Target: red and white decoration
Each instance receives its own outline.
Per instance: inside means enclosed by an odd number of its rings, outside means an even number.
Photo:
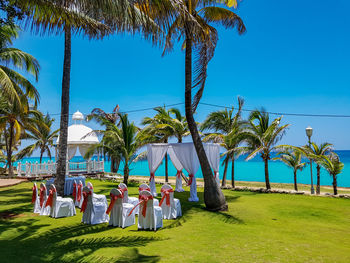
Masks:
[[[73,216],[77,213],[76,212],[73,200],[70,198],[65,198],[58,196],[57,197],[57,192],[55,186],[52,184],[49,191],[49,195],[46,202],[45,207],[51,207],[50,216],[54,218],[67,217]]]
[[[175,219],[179,216],[183,216],[182,215],[180,200],[174,198],[174,191],[173,189],[170,185],[166,184],[162,186],[161,191],[162,198],[160,202],[159,201],[159,205],[162,209],[163,217],[165,219]]]

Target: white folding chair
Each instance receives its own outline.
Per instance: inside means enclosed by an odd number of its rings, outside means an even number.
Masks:
[[[158,206],[154,206],[153,201],[153,196],[150,191],[141,191],[140,196],[139,208],[138,225],[138,229],[144,229],[157,230],[157,229],[162,227],[163,226],[162,215],[162,209]]]
[[[50,185],[49,195],[46,202],[45,207],[49,206],[51,207],[50,216],[54,218],[67,217],[73,216],[77,213],[76,212],[73,200],[70,198],[64,198],[60,196],[57,195],[57,192],[55,187],[52,183],[52,185]]]
[[[81,208],[81,212],[83,212],[82,221],[85,224],[97,224],[104,223],[108,222],[109,218],[109,217],[106,213],[108,204],[107,201],[106,197],[103,195],[95,195],[92,190],[87,186],[86,185],[83,189],[83,202]]]
[[[78,185],[77,183],[76,197],[75,202],[75,206],[81,208],[81,207],[83,200],[83,185],[81,180],[80,179]]]
[[[126,185],[127,184],[121,183],[118,185],[118,189],[123,193],[123,202],[125,203],[129,203],[135,205],[138,203],[138,198],[136,197],[129,197],[128,194],[128,189]]]
[[[46,206],[47,196],[47,189],[45,184],[43,183],[41,183],[40,186],[39,203],[41,209],[40,210],[40,215],[49,216],[50,214],[51,208],[50,206]]]
[[[140,198],[141,194],[140,193],[143,191],[150,191],[151,193],[151,190],[149,186],[146,184],[144,183],[139,186],[139,200],[140,202]],[[154,198],[153,201],[153,202],[155,206],[159,206],[159,200]]]
[[[164,184],[161,188],[161,194],[162,198],[159,204],[162,209],[163,217],[165,219],[174,219],[182,215],[180,200],[174,198],[174,192],[173,188],[169,185],[168,184]]]
[[[33,213],[41,214],[40,213],[41,210],[40,203],[38,196],[38,189],[36,183],[33,184],[32,193],[32,204],[34,204]]]
[[[120,227],[124,228],[135,224],[135,214],[133,210],[134,206],[133,204],[123,202],[123,196],[124,198],[123,192],[118,189],[114,188],[113,188],[110,193],[111,201],[106,213],[110,214],[109,225],[114,226]]]

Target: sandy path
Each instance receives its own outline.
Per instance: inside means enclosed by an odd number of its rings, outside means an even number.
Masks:
[[[15,185],[20,183],[23,182],[27,181],[27,179],[0,179],[0,187],[5,187]]]

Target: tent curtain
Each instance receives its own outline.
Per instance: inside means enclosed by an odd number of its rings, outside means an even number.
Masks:
[[[168,153],[173,164],[177,171],[176,178],[176,184],[175,191],[178,192],[184,192],[184,190],[182,186],[182,179],[181,175],[183,168],[183,166],[176,156],[176,155],[172,147],[170,146],[168,150]]]
[[[87,151],[91,145],[87,144],[85,145],[79,145],[79,151],[82,157],[85,159],[84,157]]]
[[[195,148],[193,144],[194,143],[176,143],[178,144],[173,144],[171,145],[177,158],[183,166],[184,169],[189,173],[190,191],[190,196],[189,201],[197,202],[199,199],[197,195],[197,191],[196,180],[195,175],[199,168],[199,162]]]
[[[157,196],[157,195],[154,176],[157,169],[160,165],[166,153],[169,146],[168,144],[148,144],[147,147],[147,158],[149,167],[150,175],[150,186],[151,192],[153,196]]]
[[[203,144],[204,148],[205,151],[208,158],[209,163],[213,171],[213,173],[218,184],[219,186],[220,184],[219,174],[220,160],[220,148],[219,144],[209,143],[205,143],[207,144]]]
[[[67,150],[67,156],[69,161],[75,156],[77,148],[77,145],[68,145]]]

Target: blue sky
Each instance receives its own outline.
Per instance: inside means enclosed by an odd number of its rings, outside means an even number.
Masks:
[[[269,111],[275,112],[350,115],[350,18],[347,12],[350,8],[350,1],[338,0],[272,1],[246,0],[241,3],[237,12],[245,22],[248,31],[240,37],[235,31],[229,31],[219,28],[219,40],[214,57],[209,65],[207,82],[202,102],[231,106],[239,95],[245,98],[245,108],[251,109],[263,106]],[[184,102],[184,54],[178,45],[172,54],[161,57],[162,50],[137,36],[125,34],[111,36],[101,41],[91,41],[80,36],[73,37],[72,47],[71,99],[70,114],[78,110],[84,113],[90,113],[93,108],[98,107],[110,112],[117,103],[123,111]],[[44,112],[49,112],[57,121],[55,125],[59,126],[59,116],[54,114],[60,113],[60,104],[63,52],[63,36],[36,36],[28,32],[22,32],[15,46],[35,56],[41,64],[40,78],[37,86],[41,95],[40,109]],[[284,116],[283,121],[292,125],[282,142],[297,145],[306,143],[305,128],[309,125],[314,128],[314,141],[319,142],[327,141],[335,144],[336,149],[350,149],[350,118],[328,118],[294,117]],[[196,121],[202,121],[208,113],[216,108],[200,105],[196,117]],[[130,119],[138,124],[143,116],[152,116],[154,112],[150,111],[130,113]],[[96,124],[88,124],[95,128]],[[178,107],[183,110],[183,106]]]

